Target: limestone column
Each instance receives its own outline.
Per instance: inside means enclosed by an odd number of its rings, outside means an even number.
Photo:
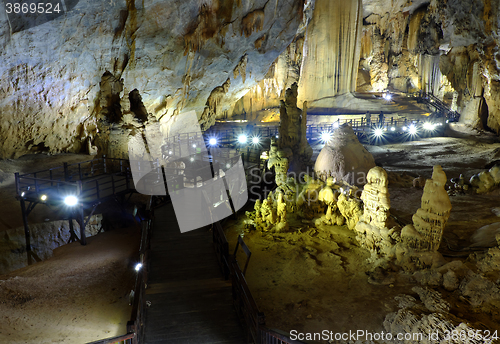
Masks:
[[[299,87],[299,105],[308,100],[310,106],[317,107],[328,107],[334,96],[355,91],[360,55],[360,46],[362,31],[362,0],[317,0],[312,20],[307,29],[303,53],[303,57]]]

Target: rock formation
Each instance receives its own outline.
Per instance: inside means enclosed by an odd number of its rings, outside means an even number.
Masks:
[[[354,185],[361,185],[365,183],[368,171],[376,165],[373,157],[360,143],[351,127],[347,125],[342,125],[332,133],[332,139],[327,142],[316,160],[314,167],[314,172],[324,180],[329,176],[333,176],[338,180],[343,180]]]
[[[247,91],[264,77],[273,61],[292,41],[303,23],[304,1],[276,1],[254,0],[247,2],[206,0],[138,2],[121,0],[106,4],[105,11],[101,3],[88,0],[80,0],[59,17],[32,28],[26,26],[11,30],[18,25],[7,15],[3,3],[0,9],[0,109],[2,115],[0,126],[0,158],[15,157],[34,151],[61,152],[80,152],[88,146],[88,139],[98,124],[101,102],[99,95],[101,78],[107,71],[122,82],[124,93],[119,97],[127,97],[130,91],[136,89],[140,92],[145,109],[164,123],[183,111],[195,110],[199,118],[206,110],[205,122],[207,126],[213,121],[212,116],[222,115]],[[231,78],[230,87],[222,97],[214,97],[207,103],[213,90],[223,86]],[[114,122],[116,113],[110,108],[108,116]],[[240,73],[234,78],[233,70],[238,67]]]
[[[330,107],[334,104],[333,97],[339,94],[349,93],[355,91],[360,51],[359,41],[361,36],[362,18],[362,0],[333,1],[327,0],[316,0],[313,17],[306,31],[299,89],[299,103],[306,101],[313,107]]]
[[[398,253],[398,261],[405,267],[409,269],[429,267],[439,262],[440,256],[437,251],[440,245],[444,228],[451,212],[451,203],[444,186],[447,180],[446,175],[440,166],[436,165],[433,170],[432,179],[427,180],[424,189],[421,202],[421,206],[413,216],[413,224],[405,226],[401,231],[402,245]]]
[[[399,240],[399,228],[389,219],[390,211],[390,202],[388,190],[388,178],[387,173],[382,167],[374,167],[368,172],[367,179],[367,183],[364,187],[361,197],[364,205],[363,215],[359,218],[359,222],[355,226],[356,237],[362,246],[370,250],[374,256],[381,255],[389,257],[393,255],[393,250],[394,246]]]

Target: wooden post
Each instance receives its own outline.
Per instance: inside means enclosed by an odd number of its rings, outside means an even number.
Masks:
[[[31,265],[32,263],[31,251],[30,234],[28,223],[26,208],[24,199],[22,197],[20,200],[23,221],[25,232],[25,236],[26,248],[28,265]]]

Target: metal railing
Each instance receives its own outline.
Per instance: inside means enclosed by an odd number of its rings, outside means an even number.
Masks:
[[[139,251],[140,255],[140,260],[139,262],[142,266],[137,274],[134,290],[134,294],[130,319],[127,323],[127,334],[119,336],[103,339],[86,344],[116,344],[120,343],[127,344],[139,344],[143,342],[144,317],[146,304],[145,295],[145,291],[148,278],[148,263],[150,242],[152,221],[152,197],[150,197],[146,207],[146,218],[142,220],[141,233],[141,239]]]
[[[215,250],[224,275],[226,279],[231,276],[233,301],[236,311],[246,326],[248,335],[248,339],[252,339],[255,344],[306,344],[303,342],[293,340],[282,331],[270,329],[265,326],[265,315],[259,309],[245,279],[245,274],[251,253],[241,237],[238,238],[238,242],[233,255],[229,255],[228,242],[221,225],[219,222],[214,224],[212,232]],[[236,256],[239,247],[241,246],[247,258],[243,271],[239,265]]]
[[[16,192],[18,197],[30,199],[31,198],[39,199],[43,195],[47,195],[50,203],[51,196],[72,194],[79,197],[82,202],[98,202],[101,198],[131,189],[131,177],[130,168],[128,160],[108,158],[104,157],[98,159],[72,164],[65,163],[61,166],[32,173],[23,174],[15,173],[15,180]]]

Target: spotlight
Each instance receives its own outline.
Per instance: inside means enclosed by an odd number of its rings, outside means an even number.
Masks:
[[[321,135],[321,141],[322,141],[326,143],[330,141],[331,139],[331,135],[332,137],[331,133],[327,132],[323,132]]]
[[[391,131],[395,131],[397,129],[395,127],[391,127],[390,129]]]
[[[135,267],[135,271],[138,271],[136,272],[140,271],[141,267],[142,269],[143,264],[141,263],[137,263]]]
[[[217,145],[217,139],[215,138],[210,138],[209,141],[209,145],[213,146]]]
[[[194,157],[191,157],[190,160],[192,162],[194,162]]]
[[[392,99],[392,95],[389,93],[385,93],[384,92],[383,97],[386,101],[391,101]]]
[[[231,166],[228,162],[226,165],[226,169],[227,167],[229,169]]]
[[[259,144],[260,140],[260,138],[258,137],[253,137],[252,139],[252,143],[255,144]]]
[[[378,128],[374,130],[374,135],[378,137],[380,137],[384,135],[384,133],[383,129],[379,128]]]
[[[169,151],[168,154],[171,155],[174,153],[171,151]]]
[[[193,144],[192,147],[195,148],[196,148],[196,144]]]
[[[415,135],[417,133],[417,129],[415,125],[411,124],[413,125],[410,125],[408,131],[409,129],[409,133],[412,135]]]
[[[21,195],[21,197],[24,197],[25,196],[25,192],[22,192]]]
[[[423,125],[423,128],[426,130],[432,131],[435,130],[435,125],[431,123],[427,122],[426,121]]]
[[[48,197],[46,197],[48,196],[44,194],[43,195],[42,194],[40,198],[42,201],[46,201]]]
[[[64,199],[64,203],[68,206],[73,206],[77,205],[78,201],[78,198],[76,196],[70,195],[71,196],[66,196]]]
[[[246,143],[248,138],[247,137],[245,134],[242,134],[238,136],[238,141],[240,144],[244,144]]]
[[[279,135],[276,135],[277,140],[279,137]]]
[[[403,131],[407,131],[408,128],[405,126],[403,127],[402,128]]]

